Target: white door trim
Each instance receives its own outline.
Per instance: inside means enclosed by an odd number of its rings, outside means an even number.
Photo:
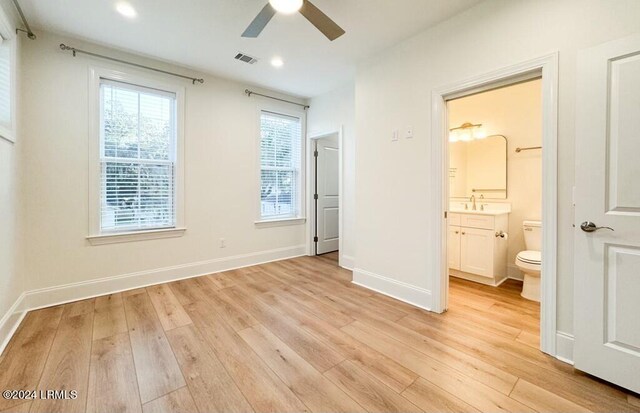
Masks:
[[[339,266],[343,267],[343,251],[342,247],[343,237],[343,218],[344,214],[343,207],[343,199],[344,177],[343,172],[344,168],[343,143],[343,132],[344,128],[342,124],[337,131],[336,130],[309,135],[306,147],[307,157],[307,188],[310,188],[307,192],[307,232],[307,255],[311,256],[315,255],[313,238],[316,218],[313,210],[315,203],[313,198],[314,192],[315,172],[313,154],[315,147],[312,143],[312,141],[338,134],[339,170]]]
[[[479,88],[492,86],[510,79],[516,80],[529,73],[541,71],[542,77],[543,124],[542,133],[542,145],[544,149],[542,155],[543,186],[542,215],[543,240],[542,259],[541,300],[541,350],[551,355],[556,355],[557,224],[557,118],[558,96],[558,52],[483,74],[436,89],[432,93],[432,138],[431,151],[432,155],[431,184],[439,196],[434,196],[431,210],[435,211],[432,217],[433,229],[429,234],[431,251],[435,251],[435,258],[431,264],[429,274],[433,274],[433,283],[432,310],[440,313],[447,309],[448,282],[447,259],[447,227],[444,215],[448,208],[448,189],[447,176],[444,172],[448,165],[448,145],[444,144],[448,134],[446,100],[453,95],[459,96],[467,91],[474,91]]]

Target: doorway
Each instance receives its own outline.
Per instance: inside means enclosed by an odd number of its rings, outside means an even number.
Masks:
[[[449,196],[447,253],[449,274],[448,309],[450,315],[473,320],[487,329],[494,328],[507,339],[539,349],[540,323],[540,289],[541,271],[542,145],[541,78],[534,78],[447,100],[447,111],[449,124],[448,149]]]
[[[556,53],[469,79],[434,91],[432,95],[433,111],[433,136],[441,139],[433,139],[432,152],[433,169],[432,184],[434,188],[438,188],[441,196],[433,200],[433,210],[440,216],[435,221],[432,241],[436,254],[433,264],[433,282],[432,309],[437,312],[445,312],[449,307],[449,275],[448,244],[450,203],[449,198],[449,121],[447,101],[487,91],[537,78],[541,78],[542,114],[542,147],[547,149],[541,153],[542,173],[542,181],[546,183],[542,191],[541,226],[541,271],[545,276],[541,277],[540,294],[540,348],[543,352],[562,358],[562,354],[556,354],[556,315],[557,202],[557,83],[558,57]],[[494,236],[501,236],[499,229],[493,232]]]
[[[313,139],[313,192],[312,190],[313,236],[312,251],[314,255],[322,256],[338,263],[340,242],[340,204],[340,141],[338,132]]]

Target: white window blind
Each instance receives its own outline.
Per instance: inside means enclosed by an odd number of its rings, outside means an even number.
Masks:
[[[261,131],[261,154],[260,158],[261,166],[261,219],[279,219],[300,216],[301,192],[301,153],[302,127],[300,118],[270,112],[262,110],[260,119]]]
[[[101,79],[100,84],[100,166],[101,170],[100,191],[100,229],[102,233],[171,228],[176,226],[176,145],[177,139],[176,116],[176,94],[109,80]]]
[[[0,125],[9,130],[12,128],[12,108],[11,71],[12,62],[11,61],[11,45],[10,41],[5,40],[0,36]]]

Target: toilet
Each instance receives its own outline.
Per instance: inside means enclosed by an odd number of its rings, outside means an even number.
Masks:
[[[541,263],[541,221],[524,221],[523,224],[524,237],[526,250],[518,253],[515,262],[516,266],[524,273],[524,281],[521,296],[532,301],[540,302],[540,285]]]

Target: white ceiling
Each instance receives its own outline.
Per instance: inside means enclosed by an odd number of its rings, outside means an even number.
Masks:
[[[312,0],[316,5],[346,30],[346,34],[333,42],[329,41],[301,15],[276,15],[257,39],[241,38],[241,34],[268,0],[128,0],[139,13],[135,19],[129,20],[115,11],[116,0],[19,0],[27,18],[33,27],[92,41],[125,50],[139,53],[218,75],[239,80],[304,97],[311,97],[328,91],[353,78],[357,62],[381,51],[476,4],[481,0]],[[253,66],[233,60],[238,50],[261,59]],[[277,70],[268,63],[274,55],[281,56],[286,64]]]

